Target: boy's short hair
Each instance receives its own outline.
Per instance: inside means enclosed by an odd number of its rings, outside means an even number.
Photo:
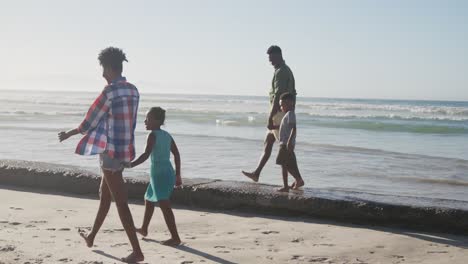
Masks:
[[[153,107],[149,109],[148,114],[150,115],[157,120],[160,120],[162,125],[163,123],[164,125],[165,117],[165,112],[166,112],[163,108],[159,107]]]
[[[107,47],[100,52],[98,58],[99,61],[101,66],[105,67],[109,67],[113,69],[114,71],[119,72],[121,73],[123,68],[122,65],[123,61],[128,61],[126,57],[126,55],[121,49],[114,47]]]
[[[294,101],[294,97],[293,94],[289,93],[290,92],[286,92],[280,95],[280,100],[284,100],[282,101],[287,100]]]
[[[272,54],[280,54],[281,56],[282,52],[282,51],[280,47],[275,45],[273,45],[269,47],[267,51],[267,54],[271,55]]]

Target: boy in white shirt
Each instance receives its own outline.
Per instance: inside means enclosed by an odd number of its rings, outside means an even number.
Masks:
[[[297,163],[296,157],[294,152],[296,135],[297,131],[296,126],[296,118],[294,108],[294,95],[290,93],[283,93],[280,98],[280,105],[281,109],[285,114],[279,127],[279,133],[280,147],[276,161],[277,164],[282,166],[283,187],[277,191],[286,192],[291,188],[295,190],[304,185],[304,182],[300,174]],[[290,186],[288,186],[288,172],[295,178],[295,182]]]

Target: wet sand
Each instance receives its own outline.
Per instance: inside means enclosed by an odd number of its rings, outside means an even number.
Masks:
[[[199,211],[180,208],[174,210],[179,231],[183,244],[177,248],[160,245],[169,235],[160,210],[156,208],[147,238],[139,236],[142,248],[146,258],[143,263],[370,263],[466,263],[468,256],[468,237],[436,233],[422,233],[405,229],[350,225],[317,219],[290,217],[274,217],[228,211]],[[101,263],[120,263],[119,259],[129,253],[130,247],[128,240],[122,228],[114,204],[92,248],[87,248],[84,242],[77,232],[78,228],[91,228],[98,206],[98,200],[83,197],[62,195],[54,193],[36,193],[20,188],[10,189],[0,186],[0,263],[78,263],[82,264]],[[144,209],[143,204],[130,204],[135,222],[139,225],[142,220]]]

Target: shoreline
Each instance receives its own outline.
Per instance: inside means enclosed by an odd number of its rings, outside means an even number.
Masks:
[[[294,216],[318,218],[346,223],[409,228],[417,230],[432,231],[460,234],[468,234],[468,202],[436,199],[378,195],[366,193],[335,191],[320,189],[305,188],[301,191],[291,191],[287,193],[279,193],[275,191],[276,186],[256,183],[214,180],[210,179],[196,178],[198,179],[184,179],[183,188],[175,189],[172,200],[174,204],[196,208],[204,208],[218,210],[231,210],[276,216]],[[97,198],[100,180],[100,176],[91,172],[75,167],[48,163],[14,160],[0,160],[0,185],[16,186],[22,188],[32,188],[38,190],[51,190],[74,195],[85,195]],[[147,184],[146,180],[125,177],[129,193],[129,198],[143,201],[143,197]]]
[[[182,244],[176,247],[170,247],[160,244],[170,236],[160,211],[156,208],[149,229],[148,237],[138,236],[145,258],[142,263],[220,263],[224,264],[243,263],[319,263],[336,264],[340,263],[355,264],[393,263],[464,264],[468,255],[468,236],[463,236],[429,232],[415,232],[407,229],[347,224],[307,217],[268,216],[231,210],[199,210],[176,206],[174,212]],[[108,216],[98,235],[92,248],[88,248],[77,232],[78,228],[90,231],[99,201],[84,195],[73,195],[48,191],[37,193],[23,187],[17,187],[13,190],[0,186],[0,219],[0,263],[32,263],[36,264],[55,263],[101,264],[108,263],[121,263],[119,259],[129,253],[130,245],[120,222],[115,205],[111,206]],[[142,222],[144,211],[144,204],[130,203],[130,208],[137,226]]]

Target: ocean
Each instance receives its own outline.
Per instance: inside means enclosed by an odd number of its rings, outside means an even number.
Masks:
[[[308,187],[386,195],[424,197],[463,201],[468,201],[468,102],[360,99],[305,98],[299,95],[296,108],[298,134],[296,152],[300,171]],[[173,135],[181,153],[183,178],[210,178],[223,180],[250,181],[239,171],[255,169],[262,151],[269,105],[267,96],[182,95],[142,93],[136,132],[136,150],[138,156],[143,151],[147,133],[143,124],[145,113],[151,106],[160,106],[167,109],[165,129]],[[57,139],[57,132],[77,127],[92,102],[99,92],[8,91],[0,89],[0,159],[14,159],[38,161],[77,166],[99,173],[97,156],[80,156],[73,153],[80,135],[61,143]],[[281,185],[281,169],[275,162],[277,150],[277,145],[260,178],[261,183]],[[148,177],[149,165],[148,161],[138,167],[126,170],[123,176]]]

